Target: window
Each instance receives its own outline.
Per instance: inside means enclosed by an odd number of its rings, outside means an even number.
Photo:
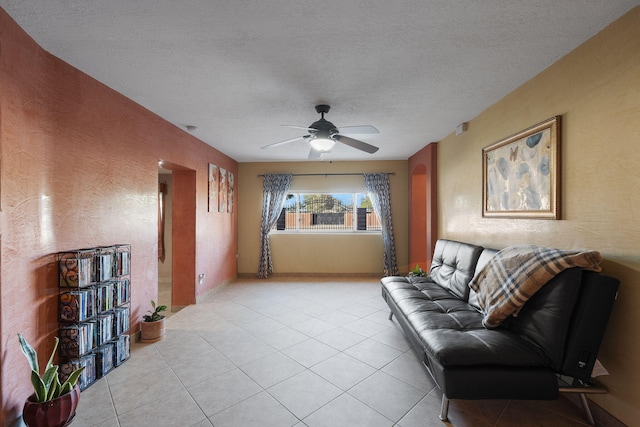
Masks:
[[[363,193],[296,193],[288,194],[285,203],[274,230],[284,231],[325,232],[352,232],[381,231],[381,227],[367,195]]]

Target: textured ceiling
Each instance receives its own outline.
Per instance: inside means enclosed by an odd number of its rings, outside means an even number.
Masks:
[[[338,126],[373,124],[382,133],[356,137],[381,148],[373,156],[339,144],[323,159],[327,160],[406,159],[429,142],[439,140],[585,41],[637,4],[640,0],[397,0],[227,0],[0,0],[0,4],[43,48],[181,128],[191,124],[199,128],[192,134],[238,161],[306,161],[309,143],[301,141],[262,151],[261,146],[302,135],[306,132],[280,126],[284,124],[307,126],[319,118],[313,105],[327,102],[332,108],[326,118]]]

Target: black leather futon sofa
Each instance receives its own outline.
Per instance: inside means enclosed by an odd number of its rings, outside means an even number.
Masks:
[[[442,392],[441,420],[447,420],[449,399],[516,399],[555,400],[565,385],[576,388],[589,420],[593,421],[584,393],[593,385],[591,374],[619,286],[618,280],[583,268],[567,268],[539,289],[522,307],[516,317],[510,317],[495,328],[489,329],[483,326],[483,313],[476,293],[468,285],[499,251],[471,244],[442,239],[437,241],[431,267],[426,277],[386,277],[381,280],[383,297],[391,309],[390,320],[394,315],[424,366]]]

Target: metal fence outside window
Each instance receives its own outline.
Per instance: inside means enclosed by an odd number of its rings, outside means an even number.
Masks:
[[[380,231],[381,227],[377,217],[369,204],[365,194],[301,194],[288,194],[285,206],[281,213],[275,228],[276,230],[323,231]]]

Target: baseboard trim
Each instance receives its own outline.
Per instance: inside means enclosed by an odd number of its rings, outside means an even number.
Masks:
[[[196,304],[204,302],[207,298],[209,298],[219,292],[235,280],[237,278],[233,277],[235,278],[225,280],[218,285],[204,293],[196,297]]]
[[[380,278],[384,276],[380,273],[303,273],[294,272],[290,273],[272,273],[268,278],[293,278],[297,277],[304,278]],[[250,278],[254,279],[258,278],[256,273],[238,273],[237,277],[240,279],[246,279]]]

